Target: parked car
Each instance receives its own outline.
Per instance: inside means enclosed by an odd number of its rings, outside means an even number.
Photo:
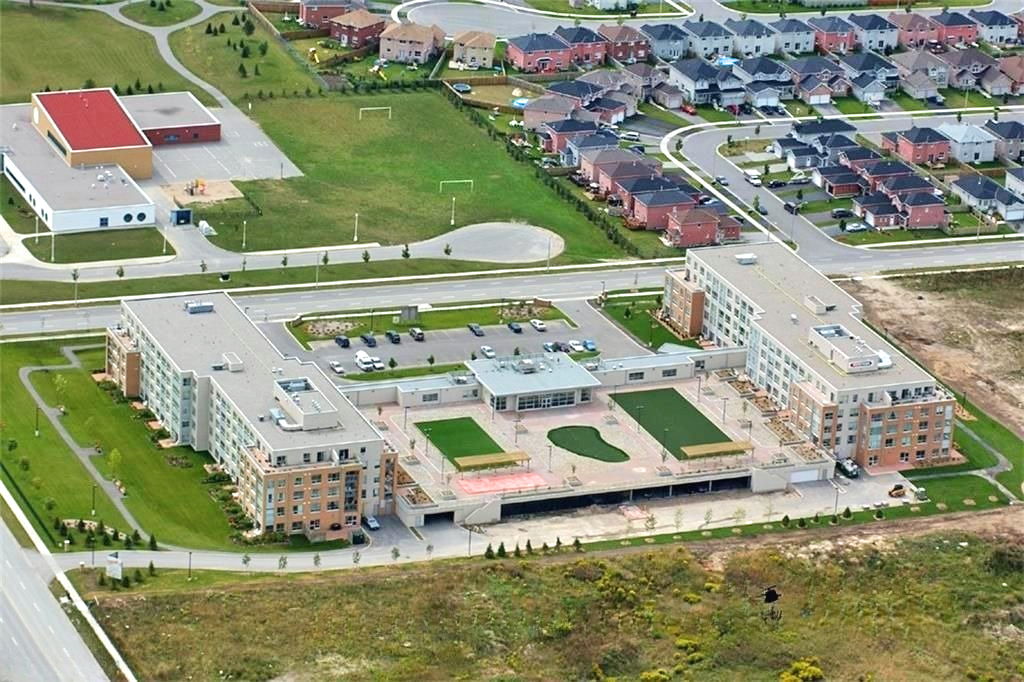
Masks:
[[[372,359],[364,350],[358,350],[355,354],[355,364],[362,372],[371,372],[374,368]]]
[[[492,359],[496,357],[496,353],[492,347],[488,345],[484,345],[480,347],[480,351],[481,355],[485,358]]]
[[[618,136],[621,140],[638,142],[640,139],[640,134],[635,131],[625,131]]]
[[[748,115],[753,113],[753,108],[750,103],[745,102],[740,105],[740,111],[744,114]]]
[[[837,466],[844,475],[850,478],[857,478],[859,475],[859,466],[851,459],[841,459],[837,461]]]
[[[724,176],[715,176],[714,182],[722,186],[728,186],[729,184],[728,179]]]
[[[788,212],[792,214],[796,214],[799,209],[798,205],[788,201],[784,203],[784,209]]]
[[[343,335],[337,335],[334,340],[337,345],[342,348],[349,348],[351,344],[350,340],[347,336]]]
[[[571,346],[566,342],[559,341],[554,343],[558,351],[566,353],[572,352]]]
[[[773,189],[781,188],[787,186],[787,181],[780,179],[774,179],[769,181],[766,185],[768,188]]]
[[[393,330],[389,330],[384,333],[386,337],[392,344],[401,344],[401,337],[397,331]]]
[[[864,223],[860,222],[856,222],[846,226],[845,231],[849,233],[864,232],[868,230],[868,226]]]
[[[578,340],[569,340],[568,344],[570,351],[574,353],[583,352],[585,349],[582,343]]]
[[[810,184],[812,180],[809,176],[795,176],[790,179],[788,184],[793,185],[803,185]]]
[[[330,368],[335,374],[344,375],[345,371],[343,367],[341,361],[333,360],[328,363]]]
[[[535,319],[531,319],[529,323],[536,331],[540,332],[544,332],[547,330],[546,325],[543,320]]]
[[[468,328],[474,336],[481,337],[485,335],[484,331],[480,325],[476,323],[468,323]]]
[[[757,209],[756,209],[759,214],[763,216],[769,215],[768,214],[768,210],[766,206],[762,204],[758,204]]]
[[[831,217],[835,219],[840,219],[852,217],[854,215],[852,211],[848,209],[842,208],[837,208],[831,210]]]
[[[512,321],[507,324],[508,327],[513,333],[518,334],[522,333],[522,326],[518,322]]]
[[[557,346],[556,342],[546,342],[542,344],[543,351],[548,352],[554,352],[557,350]]]
[[[681,107],[682,111],[688,114],[692,115],[696,115],[697,111],[695,107],[691,104],[686,103]]]
[[[368,529],[372,531],[376,531],[380,529],[380,525],[378,520],[372,516],[366,516],[365,519],[365,524]]]
[[[408,332],[411,338],[417,341],[425,341],[425,336],[423,330],[417,327],[413,327]]]
[[[373,356],[371,359],[372,365],[374,370],[380,371],[385,369],[385,365],[379,357]]]
[[[646,154],[646,147],[641,144],[634,144],[629,146],[629,150],[636,152],[640,154]]]
[[[376,338],[370,333],[365,333],[359,336],[364,344],[368,347],[376,347],[377,343]]]
[[[592,340],[587,339],[582,342],[583,346],[586,351],[595,352],[598,348],[596,342]]]

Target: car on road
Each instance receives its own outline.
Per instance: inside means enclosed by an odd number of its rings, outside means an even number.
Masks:
[[[728,179],[724,176],[715,176],[714,181],[717,184],[721,186],[728,186],[729,184]]]
[[[397,331],[393,330],[389,330],[385,332],[385,336],[391,343],[396,344],[401,344],[401,337]]]
[[[788,212],[795,215],[799,210],[799,205],[792,202],[784,202],[784,209]]]
[[[753,113],[753,108],[750,103],[745,102],[740,105],[740,111],[744,114],[749,115]]]
[[[522,326],[517,322],[512,321],[507,324],[507,326],[513,333],[518,334],[522,333]]]
[[[769,215],[768,214],[768,210],[766,206],[762,204],[758,204],[756,209],[759,214],[763,216]]]
[[[640,140],[640,136],[639,132],[635,131],[623,131],[619,136],[620,140],[637,142]]]
[[[585,351],[584,345],[578,340],[569,340],[568,344],[570,351],[576,353]]]
[[[795,176],[790,179],[788,184],[793,185],[805,185],[811,183],[811,178],[808,176]]]
[[[369,333],[365,333],[359,336],[364,344],[368,347],[377,347],[377,341],[373,334]]]
[[[330,369],[336,374],[341,375],[345,375],[345,370],[340,361],[334,360],[330,360],[329,365]]]
[[[371,372],[374,368],[372,359],[364,350],[358,350],[355,354],[355,358],[354,358],[356,366],[363,372]]]
[[[418,341],[425,341],[425,335],[422,329],[417,327],[414,327],[409,330],[409,335],[413,340]]]
[[[470,331],[474,336],[481,337],[485,336],[484,330],[482,328],[478,323],[469,323],[467,326]]]
[[[598,347],[595,341],[587,339],[582,342],[584,349],[591,352],[597,351]]]
[[[787,186],[787,181],[780,179],[774,179],[769,181],[766,185],[767,188],[774,189],[781,188]]]
[[[684,104],[681,108],[682,111],[688,114],[692,115],[696,115],[697,111],[695,107],[691,104]]]
[[[484,345],[480,347],[480,351],[481,355],[485,358],[492,359],[496,357],[496,353],[492,347],[488,345]]]
[[[385,369],[385,365],[381,359],[374,355],[371,359],[373,369],[377,371],[381,371]]]
[[[373,516],[367,516],[364,520],[367,528],[372,531],[378,531],[381,527],[379,521]]]
[[[698,205],[705,206],[711,206],[720,202],[716,197],[707,197],[698,201]]]
[[[547,329],[545,322],[539,319],[531,319],[529,323],[533,328],[535,330],[539,332],[545,332]]]
[[[859,222],[846,225],[845,232],[864,232],[868,230],[868,227],[865,223]]]
[[[546,342],[542,344],[543,351],[548,352],[553,352],[557,351],[557,342]]]
[[[349,348],[351,344],[350,340],[347,336],[343,335],[337,335],[334,340],[337,345],[342,348]]]
[[[835,219],[839,219],[852,217],[854,215],[852,211],[848,209],[844,208],[837,208],[831,210],[831,217]]]

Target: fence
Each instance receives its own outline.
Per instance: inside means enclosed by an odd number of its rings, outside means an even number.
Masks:
[[[308,38],[323,38],[330,37],[330,30],[325,28],[319,29],[307,29],[283,32],[279,32],[280,37],[285,40],[296,40]]]
[[[300,55],[273,23],[263,15],[261,8],[267,11],[278,11],[271,8],[285,4],[292,9],[298,8],[298,4],[288,3],[256,2],[250,0],[247,4],[249,14],[277,40],[286,52],[310,74],[320,88],[324,90],[334,89],[321,75],[314,70],[304,55]],[[302,31],[288,32],[288,35],[312,33],[318,36],[329,36],[329,31],[325,29],[317,29],[312,31]]]
[[[257,1],[250,0],[247,4],[250,9],[256,9],[262,12],[294,12],[298,14],[299,2],[291,2]]]

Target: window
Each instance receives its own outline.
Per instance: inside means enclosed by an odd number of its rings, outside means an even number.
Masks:
[[[294,486],[300,486],[303,484],[303,480],[301,476],[299,477],[295,477],[293,483]]]
[[[674,367],[673,369],[666,369],[661,371],[661,378],[667,378],[676,377],[678,372]]]
[[[340,473],[338,472],[333,472],[328,474],[328,481],[331,482],[336,482],[340,481]]]
[[[128,223],[132,222],[133,218],[132,214],[128,213],[125,213],[123,217],[123,222]]]
[[[282,455],[275,456],[275,466],[285,466],[287,461],[286,456]]]
[[[313,474],[315,475],[311,475],[311,481],[310,479],[311,484],[316,485],[321,483],[322,479],[322,475],[320,474]]]
[[[312,530],[318,530],[320,526],[320,519],[311,519],[308,523],[308,527]]]
[[[899,461],[904,463],[909,462],[909,452],[904,451],[899,454]]]
[[[632,372],[628,373],[627,377],[627,381],[642,381],[646,374],[642,371],[639,372]]]
[[[320,497],[321,493],[321,489],[319,488],[315,488],[311,490],[310,495],[312,499],[317,499]]]
[[[293,515],[297,515],[301,514],[301,505],[293,505],[291,509],[292,516]]]
[[[146,214],[142,212],[141,212],[136,215],[137,222],[144,222],[146,219]]]
[[[277,507],[276,510],[276,514],[279,516],[283,516],[285,513],[285,508],[283,507]]]
[[[875,466],[878,464],[879,458],[877,455],[871,455],[870,457],[869,455],[867,462],[868,462],[868,466]]]
[[[293,500],[300,500],[304,498],[304,491],[300,490],[295,490],[297,491],[293,491]]]
[[[338,510],[339,506],[337,501],[329,501],[327,505],[327,510],[330,511],[334,511]]]
[[[422,402],[426,403],[429,402],[439,402],[439,393],[434,392],[432,393],[426,393],[422,395]]]
[[[316,503],[311,503],[310,508],[310,513],[319,513],[321,510],[321,504],[318,502],[314,502]]]
[[[301,531],[302,529],[302,522],[300,521],[293,521],[291,524],[291,530],[294,531]]]
[[[303,463],[307,464],[311,462],[311,454],[307,452],[302,454]]]
[[[99,220],[99,226],[102,227],[108,227],[109,225],[109,219],[106,217],[101,217]]]
[[[915,451],[915,458],[918,460],[923,460],[925,457],[925,450],[921,449]]]
[[[339,486],[332,486],[328,488],[327,495],[329,497],[337,497],[339,493]]]

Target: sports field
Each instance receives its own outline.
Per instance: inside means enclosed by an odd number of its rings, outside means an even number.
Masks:
[[[676,390],[670,388],[617,394],[612,398],[653,437],[678,459],[685,459],[681,447],[725,442],[731,439],[726,435]]]
[[[453,462],[462,457],[501,453],[503,449],[480,427],[471,416],[451,419],[416,422],[416,426],[428,439],[430,444],[435,447],[448,459]]]
[[[567,426],[554,429],[548,432],[548,439],[555,445],[578,455],[600,461],[612,463],[629,461],[629,457],[624,451],[606,442],[596,428],[588,426]]]

